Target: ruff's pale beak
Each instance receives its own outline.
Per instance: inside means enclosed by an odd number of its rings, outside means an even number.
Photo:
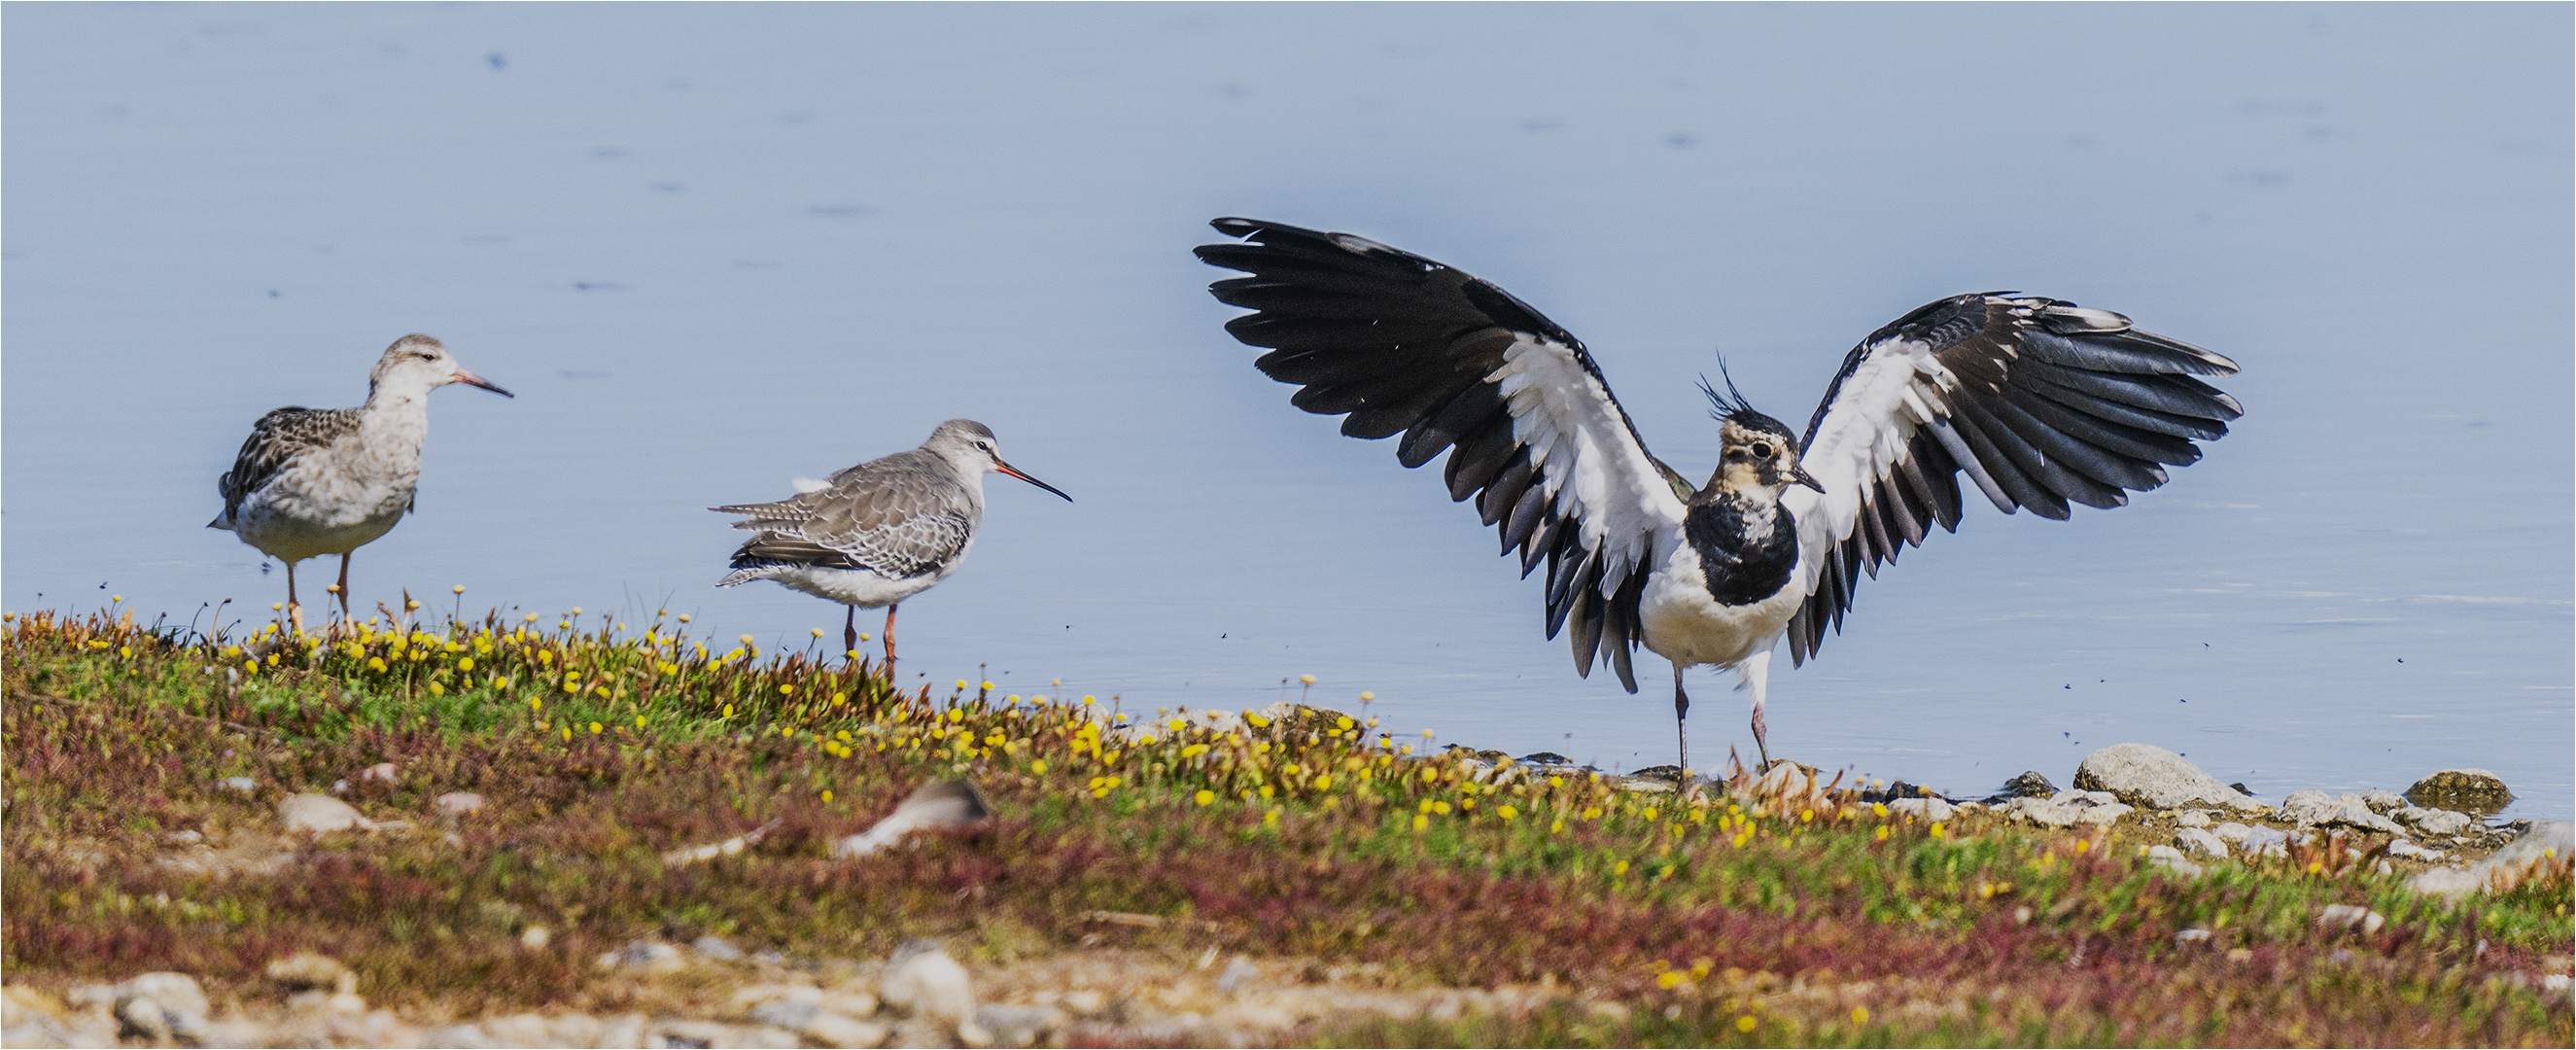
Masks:
[[[1794,483],[1804,485],[1821,493],[1825,492],[1824,486],[1814,477],[1805,470],[1802,465],[1792,462],[1789,467],[1790,478]]]
[[[996,457],[993,462],[995,470],[1028,483],[1072,502],[1072,498],[1061,491],[1012,467]]]
[[[454,371],[450,378],[451,382],[463,383],[497,393],[505,397],[516,398],[511,392],[492,383],[461,367]]]

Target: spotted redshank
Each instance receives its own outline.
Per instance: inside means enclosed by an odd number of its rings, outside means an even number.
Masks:
[[[847,606],[844,650],[855,660],[858,643],[854,612],[859,608],[887,608],[883,647],[889,677],[895,660],[894,627],[899,602],[940,582],[960,566],[977,535],[984,507],[983,476],[990,471],[1007,474],[1071,501],[1068,495],[1010,466],[997,455],[995,435],[981,423],[957,418],[941,424],[921,446],[851,467],[789,499],[768,503],[727,505],[709,509],[748,516],[733,527],[755,532],[733,555],[731,573],[717,583],[720,588],[763,579]]]
[[[392,343],[371,370],[369,396],[361,407],[323,410],[289,406],[269,412],[255,423],[231,470],[218,479],[224,510],[208,527],[234,532],[241,541],[287,564],[289,620],[302,627],[294,568],[301,560],[331,553],[342,557],[336,591],[344,620],[349,616],[348,564],[353,550],[386,534],[414,506],[426,428],[427,393],[440,386],[461,382],[510,397],[514,395],[462,368],[438,339],[414,333]]]

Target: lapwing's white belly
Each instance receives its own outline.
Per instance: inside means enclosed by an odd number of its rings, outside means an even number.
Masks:
[[[1767,652],[1777,643],[1802,600],[1794,585],[1764,600],[1734,607],[1717,602],[1708,589],[1700,556],[1688,543],[1676,542],[1659,570],[1651,574],[1641,596],[1640,610],[1645,648],[1684,666],[1707,664],[1728,668],[1757,653]]]

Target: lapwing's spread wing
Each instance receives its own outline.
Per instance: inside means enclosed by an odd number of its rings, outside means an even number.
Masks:
[[[971,538],[974,526],[971,496],[933,454],[912,449],[837,472],[826,486],[778,502],[714,507],[715,511],[748,516],[733,526],[756,533],[732,557],[732,569],[780,565],[870,570],[890,579],[905,579],[928,572],[957,558]]]
[[[257,421],[239,451],[233,468],[218,479],[218,490],[224,500],[224,513],[217,524],[236,519],[241,504],[286,469],[299,453],[328,447],[359,428],[360,412],[354,408],[319,410],[291,406],[272,410]]]
[[[1824,485],[1821,493],[1793,487],[1782,498],[1799,523],[1801,583],[1809,596],[1787,629],[1794,661],[1801,663],[1820,646],[1828,622],[1838,631],[1860,573],[1894,561],[1903,544],[1920,545],[1932,523],[1954,532],[1961,513],[1960,473],[2005,514],[2024,507],[2051,519],[2065,520],[2072,502],[2107,510],[2168,480],[2163,467],[2189,465],[2202,455],[2192,441],[2219,439],[2242,410],[2233,398],[2192,376],[2233,374],[2238,367],[2223,355],[2134,329],[2122,315],[2039,297],[1994,293],[1958,296],[1926,305],[1873,334],[1849,353],[1801,441],[1801,465]]]
[[[1311,413],[1346,416],[1341,432],[1367,440],[1402,435],[1396,452],[1405,467],[1418,467],[1448,449],[1445,477],[1454,502],[1475,496],[1484,523],[1498,526],[1504,553],[1519,550],[1524,576],[1547,563],[1546,626],[1550,639],[1570,623],[1576,669],[1587,676],[1598,651],[1630,692],[1636,688],[1629,657],[1642,632],[1637,610],[1660,534],[1680,528],[1688,486],[1649,454],[1580,341],[1502,289],[1445,265],[1355,236],[1227,217],[1211,225],[1246,242],[1203,246],[1196,253],[1206,263],[1251,274],[1211,285],[1217,300],[1256,311],[1225,326],[1241,342],[1270,349],[1255,364],[1274,380],[1303,386],[1291,403]]]

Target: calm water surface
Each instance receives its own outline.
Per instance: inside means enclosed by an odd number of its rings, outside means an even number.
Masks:
[[[285,581],[229,535],[201,528],[247,424],[278,404],[356,404],[374,355],[403,332],[429,331],[519,399],[440,392],[417,514],[354,562],[362,600],[468,589],[469,607],[692,612],[711,633],[798,646],[840,610],[774,586],[712,590],[736,537],[705,505],[786,496],[789,482],[912,445],[951,415],[992,424],[1012,461],[1078,497],[1071,505],[1001,477],[971,564],[904,612],[906,671],[1117,696],[1126,709],[1266,703],[1301,672],[1336,706],[1372,689],[1392,729],[1627,768],[1670,760],[1669,704],[1573,675],[1563,644],[1541,641],[1540,597],[1435,478],[1290,407],[1230,338],[1190,249],[1213,215],[1244,214],[1361,233],[1492,277],[1586,339],[1656,452],[1696,477],[1714,461],[1716,433],[1691,385],[1722,349],[1758,406],[1802,420],[1855,340],[1919,303],[1957,291],[2020,288],[2110,309],[2239,359],[2243,423],[2164,490],[2061,524],[1984,508],[1874,581],[1817,663],[1773,677],[1770,738],[1793,758],[1972,793],[2032,767],[2064,782],[2083,753],[2125,739],[2161,744],[2259,792],[2396,786],[2448,765],[2496,769],[2537,816],[2576,814],[2571,706],[2571,78],[2565,5],[2192,7],[406,6],[10,5],[0,67],[5,135],[5,582],[6,607],[266,608]],[[1740,699],[1700,672],[1695,740],[1750,748]]]

